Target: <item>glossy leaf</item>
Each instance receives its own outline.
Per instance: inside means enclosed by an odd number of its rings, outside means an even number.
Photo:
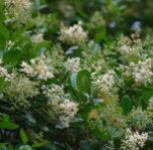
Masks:
[[[0,122],[0,129],[5,129],[14,130],[19,128],[20,127],[16,124],[11,123],[7,122]]]
[[[3,12],[0,12],[0,22],[3,23],[6,19],[6,18]],[[0,0],[0,1],[1,1],[2,0]]]
[[[3,118],[7,121],[9,121],[9,116],[7,114],[3,114]]]
[[[99,26],[97,30],[96,34],[94,38],[94,41],[97,43],[101,42],[105,37],[106,31],[106,30],[103,25],[101,26]]]
[[[30,54],[30,50],[32,49],[32,44],[28,43],[22,48],[23,53],[28,54]]]
[[[8,150],[14,150],[14,148],[11,144],[8,146]]]
[[[13,51],[9,51],[5,53],[3,57],[3,61],[4,63],[8,63],[17,62],[19,59],[21,55],[21,51],[17,50],[11,50]]]
[[[38,147],[43,146],[51,142],[43,142],[45,143],[40,143],[34,144],[30,147]]]
[[[77,86],[79,90],[79,91],[83,92],[87,92],[89,94],[91,93],[91,89],[90,85],[91,87],[90,82],[90,74],[87,70],[83,70],[79,72],[77,76]]]
[[[9,33],[2,23],[0,23],[0,32],[4,37],[7,41],[8,41],[10,37]]]
[[[90,145],[91,143],[87,140],[82,140],[80,143],[80,147],[86,150],[89,150],[90,149]]]
[[[20,38],[20,37],[23,33],[25,30],[26,29],[21,29],[13,33],[11,40],[12,42]]]
[[[32,148],[28,145],[23,145],[19,147],[19,150],[32,150]]]
[[[0,12],[3,11],[3,0],[0,0]]]
[[[49,143],[44,146],[45,147],[49,148],[53,150],[57,150],[57,148],[53,145],[55,144]]]
[[[132,105],[131,107],[132,103],[131,105],[131,100],[129,96],[127,95],[126,95],[122,98],[121,102],[121,106],[123,110],[125,115],[126,115],[130,112]]]
[[[4,78],[2,77],[0,77],[0,94],[3,93],[4,87]]]
[[[45,48],[49,46],[50,42],[51,41],[43,41],[41,42],[36,45],[36,51],[40,50],[41,48]]]
[[[4,52],[6,45],[6,40],[2,34],[0,34],[0,47]]]
[[[9,143],[2,143],[1,142],[0,147],[7,145]]]
[[[71,85],[74,89],[78,91],[77,82],[77,74],[75,73],[73,74],[72,74],[70,78],[71,84]]]
[[[28,140],[27,136],[22,128],[20,130],[20,136],[23,143],[24,144],[26,144]]]

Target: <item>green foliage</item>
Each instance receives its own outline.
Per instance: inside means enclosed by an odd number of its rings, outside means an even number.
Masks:
[[[11,40],[13,42],[20,38],[23,33],[25,32],[25,29],[21,29],[13,33]]]
[[[4,78],[2,77],[0,77],[0,93],[2,93],[4,89]]]
[[[7,122],[1,122],[0,124],[0,128],[3,129],[15,130],[16,129],[20,127],[16,124],[11,123]]]
[[[23,129],[20,129],[20,133],[21,139],[23,143],[23,144],[27,144],[28,140],[28,139]]]
[[[13,51],[9,51],[4,54],[3,59],[3,61],[6,65],[6,63],[10,63],[17,62],[19,59],[21,55],[21,51],[19,50],[11,50]]]
[[[10,40],[10,36],[7,30],[3,24],[1,22],[0,25],[0,32],[8,42],[9,38]]]
[[[77,76],[77,86],[80,92],[85,92],[89,94],[89,96],[91,92],[90,81],[90,74],[87,70],[83,70],[79,72]]]
[[[0,12],[0,22],[3,23],[6,19],[6,18],[3,12]]]
[[[126,115],[130,112],[131,108],[131,100],[129,96],[127,95],[125,95],[121,100],[121,106],[123,109],[125,115]]]
[[[7,150],[90,150],[114,149],[117,150],[126,149],[130,149],[128,146],[134,146],[130,150],[137,149],[152,149],[153,133],[152,134],[153,124],[153,68],[152,55],[153,43],[152,37],[148,37],[144,40],[144,35],[151,31],[152,21],[150,0],[144,1],[112,0],[51,0],[29,0],[12,2],[0,0],[0,149]],[[135,34],[130,34],[139,27],[141,27],[141,33],[138,29]],[[131,145],[130,140],[134,138],[135,140]],[[129,35],[129,37],[120,34]]]
[[[0,12],[3,11],[3,0],[0,0]]]

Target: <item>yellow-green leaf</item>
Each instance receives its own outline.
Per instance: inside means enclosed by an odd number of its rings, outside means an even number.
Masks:
[[[20,130],[21,141],[22,139],[23,144],[26,144],[28,140],[27,136],[22,128]]]
[[[98,115],[98,113],[97,109],[93,109],[89,114],[88,117],[87,121],[88,119],[88,121],[93,118],[96,119]]]

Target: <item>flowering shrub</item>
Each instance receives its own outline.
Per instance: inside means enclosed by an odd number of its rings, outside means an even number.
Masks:
[[[85,150],[151,150],[153,145],[153,55],[152,51],[153,40],[148,35],[144,41],[140,38],[141,33],[139,29],[129,37],[121,35],[114,41],[104,37],[107,35],[105,18],[96,9],[87,23],[78,18],[77,22],[69,23],[66,19],[70,17],[74,17],[77,13],[86,18],[86,16],[81,10],[77,12],[73,7],[73,4],[68,4],[64,8],[65,0],[58,2],[58,10],[64,13],[64,22],[54,19],[59,16],[52,14],[41,14],[47,6],[46,1],[12,0],[0,0],[0,150]],[[104,7],[109,11],[114,11],[108,5],[113,6],[116,12],[119,3],[104,1],[108,4]],[[51,31],[57,34],[52,39],[52,35],[48,36]],[[77,2],[75,7],[78,8],[77,3],[81,8],[81,2]],[[58,24],[58,30],[54,29]]]

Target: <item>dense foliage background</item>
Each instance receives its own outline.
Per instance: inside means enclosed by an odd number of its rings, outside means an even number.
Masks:
[[[0,0],[0,149],[5,150],[101,150],[151,150],[153,145],[153,51],[152,53],[153,46],[152,33],[153,19],[152,10],[153,2],[149,0],[62,0]]]

